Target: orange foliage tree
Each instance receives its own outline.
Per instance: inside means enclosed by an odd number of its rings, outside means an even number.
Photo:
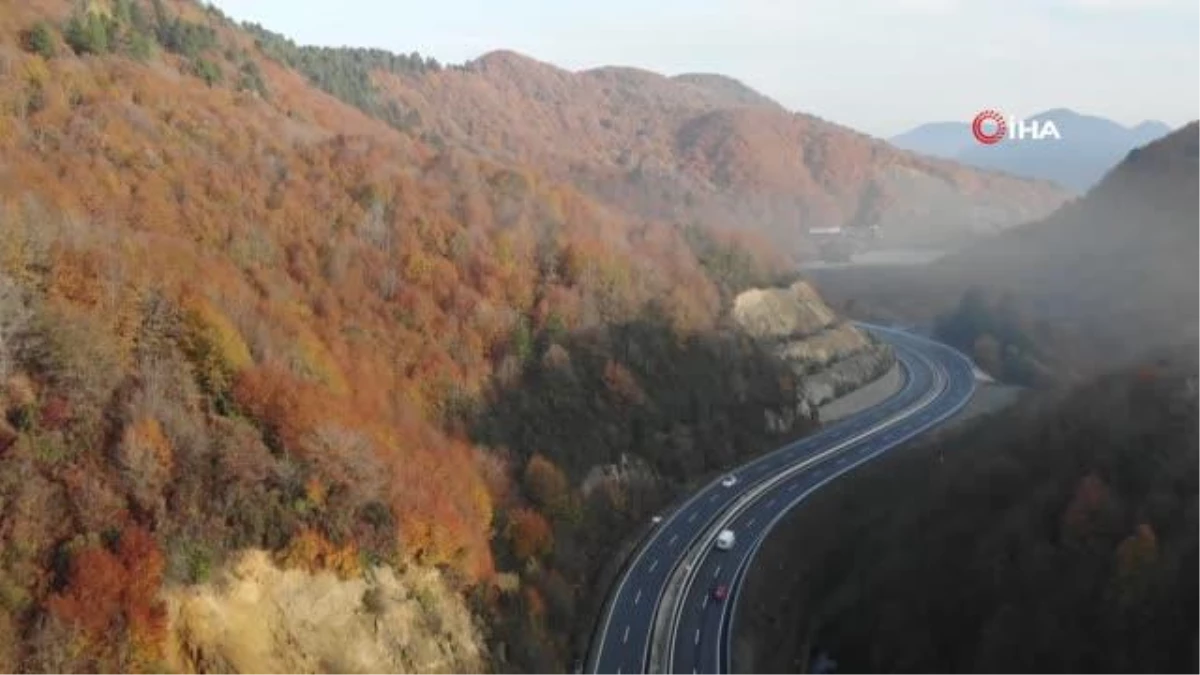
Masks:
[[[537,511],[526,508],[517,508],[509,513],[509,537],[514,555],[520,560],[524,561],[547,554],[553,548],[553,535],[550,527],[546,520]]]
[[[166,611],[157,596],[162,580],[164,559],[152,535],[142,527],[128,526],[122,532],[114,550],[93,544],[72,555],[66,588],[48,599],[46,607],[51,614],[81,631],[96,669],[102,671],[127,669],[152,670],[159,668],[163,656],[162,647],[166,629]],[[128,663],[118,663],[123,645],[129,645],[131,657]]]
[[[319,533],[309,529],[304,529],[290,541],[288,545],[279,555],[280,562],[289,567],[299,567],[312,572],[329,570],[344,578],[352,577],[360,571],[358,550],[352,542],[338,547]]]
[[[552,512],[564,508],[569,497],[570,485],[568,479],[554,463],[543,455],[539,453],[530,458],[526,466],[523,477],[523,484],[526,492],[537,505]]]

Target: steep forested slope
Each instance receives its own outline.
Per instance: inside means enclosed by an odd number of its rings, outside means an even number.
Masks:
[[[406,111],[424,132],[488,153],[537,165],[621,210],[765,234],[784,250],[801,255],[812,251],[808,228],[880,225],[884,238],[899,243],[947,246],[1046,214],[1065,199],[1063,191],[1051,185],[978,170],[897,150],[884,142],[813,116],[792,112],[736,83],[696,75],[671,78],[638,69],[607,67],[574,73],[510,52],[493,52],[463,65],[437,71],[393,70],[376,74],[385,97]]]
[[[988,306],[978,290],[966,295],[956,312],[944,318],[940,334],[965,349],[974,349],[977,356],[1019,376],[1041,369],[1035,361],[1050,355],[1061,363],[1090,370],[1122,363],[1158,346],[1176,344],[1196,338],[1199,298],[1196,280],[1200,270],[1200,138],[1195,121],[1146,146],[1134,150],[1091,191],[1044,220],[1007,231],[984,246],[974,246],[932,264],[929,276],[983,289],[1002,298]]]
[[[1046,214],[1065,199],[1065,193],[1053,185],[985,172],[900,151],[879,140],[811,116],[788,111],[737,81],[714,75],[665,76],[635,68],[605,67],[574,73],[510,51],[496,51],[464,64],[446,67],[416,54],[399,58],[373,51],[304,47],[258,26],[249,26],[263,50],[307,75],[319,87],[433,144],[457,145],[483,155],[537,166],[548,175],[570,183],[617,210],[637,216],[660,218],[769,236],[780,249],[798,256],[813,253],[808,227],[881,225],[884,238],[899,243],[950,246]]]
[[[632,525],[688,479],[781,440],[763,423],[765,408],[795,404],[796,378],[769,352],[722,321],[733,294],[779,279],[780,267],[763,244],[614,210],[528,166],[480,156],[418,130],[404,131],[405,112],[374,96],[367,75],[439,68],[432,60],[367,51],[305,50],[283,54],[211,9],[181,1],[0,1],[0,402],[0,669],[62,671],[320,667],[321,644],[270,654],[302,636],[303,587],[336,588],[327,607],[359,611],[346,595],[374,578],[361,603],[381,635],[431,636],[438,649],[394,651],[362,668],[561,669],[569,662],[568,632],[585,623],[597,571]],[[632,449],[657,487],[648,501],[622,480],[584,491],[586,479],[632,431],[630,410],[639,421]],[[586,410],[614,443],[602,449],[561,437],[513,432],[545,416],[556,425]],[[295,611],[255,615],[227,590],[247,585]],[[668,388],[663,374],[711,386],[685,401]],[[209,630],[222,613],[255,628],[234,633]],[[482,626],[482,646],[462,624],[465,606]],[[236,644],[277,629],[271,644]],[[540,388],[536,397],[511,396],[521,385]]]
[[[822,658],[832,658],[841,672],[1193,672],[1197,668],[1197,420],[1196,349],[1194,345],[1066,393],[1038,395],[1011,409],[864,468],[861,474],[817,494],[769,539],[748,584],[734,666],[760,672],[796,672]]]

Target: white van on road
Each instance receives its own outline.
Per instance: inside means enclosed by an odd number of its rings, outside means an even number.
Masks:
[[[718,534],[715,545],[718,550],[730,550],[733,546],[735,542],[735,536],[733,531],[727,529],[722,531]]]

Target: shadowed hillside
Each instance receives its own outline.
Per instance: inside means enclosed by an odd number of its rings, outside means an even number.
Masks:
[[[1011,302],[1032,321],[1041,320],[1059,324],[1079,338],[1053,346],[1057,350],[1070,350],[1074,361],[1097,363],[1123,361],[1154,346],[1182,342],[1196,336],[1200,298],[1197,289],[1200,243],[1198,126],[1194,122],[1160,140],[1133,151],[1086,196],[1067,205],[1046,220],[1011,230],[987,243],[937,261],[929,271],[989,289],[1011,293]]]
[[[1030,383],[1029,372],[1045,366],[1063,376],[1116,366],[1158,346],[1182,342],[1196,336],[1198,295],[1198,156],[1197,123],[1192,123],[1159,140],[1133,151],[1093,189],[1044,220],[1019,227],[926,266],[910,268],[833,270],[813,273],[815,281],[836,306],[860,315],[919,321],[976,356],[982,364],[1011,360],[1023,374],[1016,378]],[[1032,356],[1035,363],[1019,354],[1009,359],[1009,345]]]
[[[1195,342],[1179,352],[1162,354],[1141,366],[1099,379],[1069,393],[1039,394],[1010,409],[872,463],[817,493],[768,539],[747,581],[733,655],[735,672],[802,672],[830,659],[843,672],[1196,672],[1199,619],[1197,612],[1197,370]]]

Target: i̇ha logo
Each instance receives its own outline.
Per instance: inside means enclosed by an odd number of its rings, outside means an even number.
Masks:
[[[1006,117],[996,110],[989,109],[980,112],[972,121],[972,133],[978,142],[985,145],[994,145],[1005,139],[1016,140],[1043,140],[1048,139],[1061,140],[1061,134],[1052,120],[1040,121],[1035,119],[1027,120],[1010,116]]]

